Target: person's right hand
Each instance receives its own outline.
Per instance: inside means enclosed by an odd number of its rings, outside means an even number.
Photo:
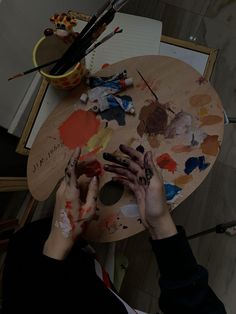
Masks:
[[[127,157],[119,157],[112,155],[113,159],[109,158],[109,154],[103,154],[106,160],[115,162],[115,164],[109,165],[105,165],[104,170],[117,174],[119,176],[113,177],[113,180],[123,184],[132,190],[136,197],[140,212],[140,216],[143,224],[149,231],[153,239],[158,239],[170,236],[176,234],[176,228],[170,215],[168,206],[166,200],[162,175],[153,162],[152,153],[148,152],[144,155],[133,149],[122,144],[120,147],[121,152],[127,155]]]

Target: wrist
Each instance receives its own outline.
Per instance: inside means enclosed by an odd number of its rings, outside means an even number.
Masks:
[[[156,219],[152,224],[148,226],[148,230],[152,239],[154,240],[158,240],[170,237],[176,234],[177,234],[177,229],[169,212],[164,215]]]
[[[44,245],[43,252],[43,254],[51,258],[59,260],[64,260],[67,256],[69,253],[73,245],[73,241],[70,239],[65,239],[56,235],[52,233],[50,233],[50,234]]]

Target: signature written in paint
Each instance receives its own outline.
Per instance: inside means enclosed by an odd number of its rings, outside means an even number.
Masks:
[[[63,144],[61,143],[57,143],[59,144],[54,144],[46,153],[45,151],[45,155],[41,157],[33,164],[32,169],[32,173],[34,173],[34,174],[39,170],[41,169],[43,165],[51,159],[59,149],[63,147]]]

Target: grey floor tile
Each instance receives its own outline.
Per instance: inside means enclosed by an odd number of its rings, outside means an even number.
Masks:
[[[216,18],[214,17],[220,16],[220,19],[224,22],[229,23],[233,21],[233,12],[235,12],[236,4],[236,0],[211,0],[206,12],[206,16],[212,18]]]
[[[183,203],[175,210],[173,216],[176,223],[184,226],[188,235],[213,227],[218,224],[230,221],[236,219],[235,197],[236,175],[236,169],[223,163],[218,161],[209,175],[199,188]],[[236,310],[236,303],[233,296],[236,283],[235,265],[236,261],[235,246],[236,238],[228,236],[224,234],[210,234],[191,241],[191,245],[194,253],[199,263],[206,267],[209,271],[209,276],[210,284],[216,293],[233,314]]]
[[[197,0],[199,1],[193,0],[164,0],[164,2],[172,5],[189,11],[195,13],[204,15],[210,3],[210,0]]]
[[[212,79],[212,83],[221,97],[224,107],[229,115],[233,115],[236,116],[236,88],[235,84],[236,78],[236,39],[235,28],[229,27],[221,22],[214,19],[208,18],[204,18],[200,27],[197,34],[197,37],[204,41],[205,45],[219,49],[219,53],[214,72]],[[236,9],[233,13],[236,20]]]

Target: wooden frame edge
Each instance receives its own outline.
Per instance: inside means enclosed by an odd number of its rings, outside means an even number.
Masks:
[[[209,55],[205,70],[203,76],[206,80],[210,80],[217,57],[218,53],[218,49],[214,48],[207,47],[199,44],[175,38],[164,35],[162,35],[161,38],[161,42],[189,49],[195,51],[196,51]]]
[[[0,177],[0,192],[7,192],[22,191],[26,191],[28,190],[28,186],[27,179],[26,177]]]
[[[23,132],[16,149],[16,152],[22,155],[28,155],[30,150],[25,147],[25,145],[27,142],[30,132],[31,129],[41,105],[42,100],[44,97],[46,92],[49,85],[49,84],[44,78],[40,86],[36,97],[27,121],[25,126]]]

